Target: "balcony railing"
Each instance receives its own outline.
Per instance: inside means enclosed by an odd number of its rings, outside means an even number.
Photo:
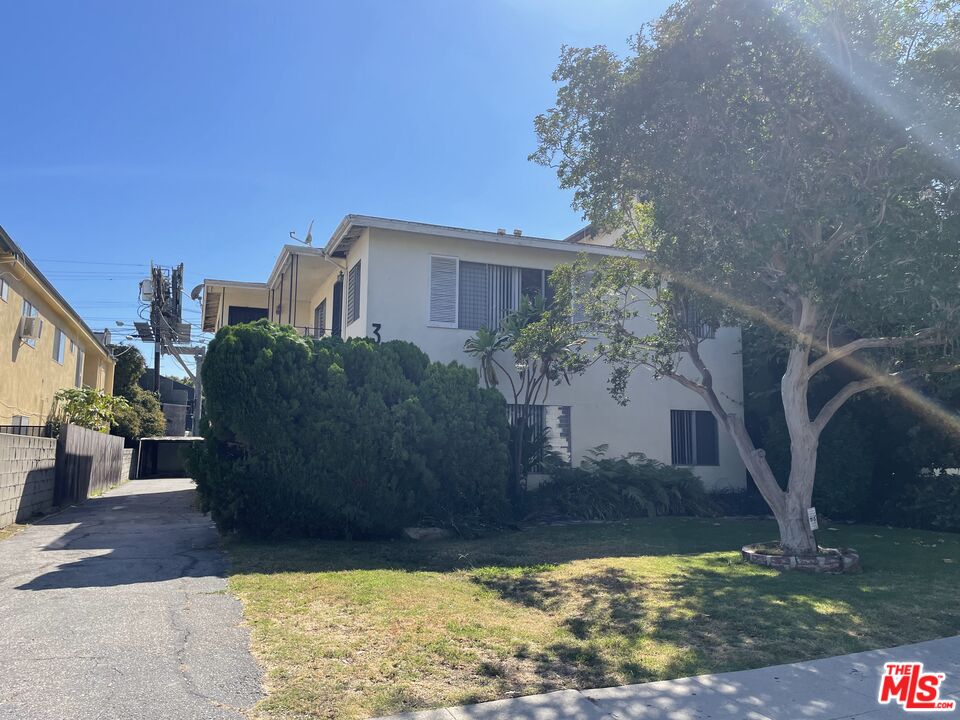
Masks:
[[[331,337],[333,331],[329,328],[317,328],[306,326],[291,326],[300,336],[311,338]]]
[[[32,425],[28,426],[20,425],[0,425],[0,434],[10,434],[34,437],[50,438],[54,437],[52,424],[38,426]]]

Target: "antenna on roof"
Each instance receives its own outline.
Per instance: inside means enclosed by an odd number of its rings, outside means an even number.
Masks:
[[[315,221],[311,220],[306,236],[304,240],[299,239],[295,234],[295,231],[291,230],[289,233],[290,238],[307,246],[312,246],[312,227],[314,222]]]

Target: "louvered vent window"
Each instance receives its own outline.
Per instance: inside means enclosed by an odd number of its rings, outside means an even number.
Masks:
[[[458,259],[454,257],[438,256],[431,256],[430,279],[429,320],[431,324],[448,327],[457,327],[458,317]]]
[[[360,314],[360,274],[361,262],[357,260],[357,263],[350,269],[348,277],[347,300],[347,323],[348,325],[358,319]]]

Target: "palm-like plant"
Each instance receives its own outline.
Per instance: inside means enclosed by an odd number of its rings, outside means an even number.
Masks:
[[[479,359],[480,365],[480,374],[485,386],[489,388],[498,386],[497,368],[499,365],[495,359],[496,354],[506,349],[509,344],[509,338],[502,333],[493,331],[483,326],[477,332],[475,336],[468,339],[464,345],[464,352]]]
[[[502,319],[497,330],[482,328],[464,344],[464,352],[479,359],[481,376],[486,387],[498,387],[501,373],[507,380],[516,412],[512,418],[513,423],[512,456],[513,470],[510,486],[510,495],[516,508],[521,504],[521,488],[530,466],[530,454],[524,441],[525,433],[530,433],[529,422],[532,407],[545,403],[551,385],[570,381],[571,375],[584,371],[587,361],[578,351],[583,341],[579,330],[562,311],[547,308],[542,297],[521,297],[517,308]],[[510,352],[514,362],[501,363],[500,354]]]

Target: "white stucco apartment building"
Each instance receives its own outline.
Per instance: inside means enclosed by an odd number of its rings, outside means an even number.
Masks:
[[[323,248],[285,244],[265,283],[205,279],[203,297],[203,330],[213,333],[225,325],[265,318],[293,326],[306,335],[399,339],[414,342],[434,360],[477,366],[477,362],[463,351],[464,342],[499,312],[515,306],[522,293],[544,291],[548,271],[583,252],[592,257],[625,252],[609,245],[613,239],[581,231],[562,241],[501,232],[487,232],[365,216],[347,215]],[[745,470],[729,437],[717,425],[698,396],[670,380],[656,380],[644,370],[637,370],[629,385],[630,402],[622,407],[613,401],[607,391],[608,367],[599,362],[570,384],[551,388],[544,413],[555,448],[577,464],[591,448],[606,443],[609,457],[637,451],[665,463],[690,466],[708,488],[745,486]],[[701,353],[713,372],[718,394],[733,412],[742,413],[743,394],[740,328],[721,328],[701,345]]]

